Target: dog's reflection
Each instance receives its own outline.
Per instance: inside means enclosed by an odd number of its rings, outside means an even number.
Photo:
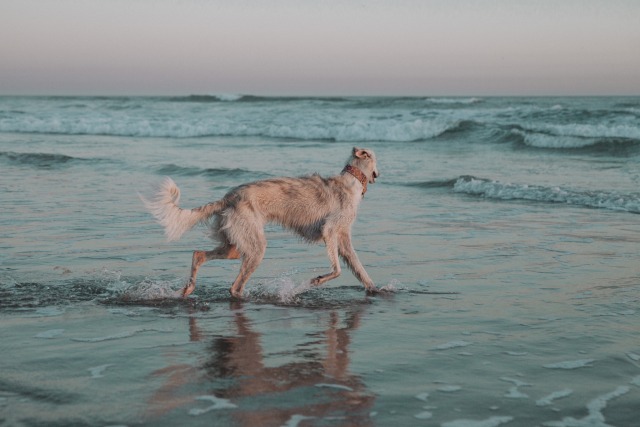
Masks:
[[[278,354],[265,357],[260,334],[252,328],[252,322],[243,309],[241,302],[235,302],[231,307],[234,311],[233,325],[236,333],[232,336],[214,338],[208,347],[210,351],[204,363],[199,370],[189,365],[174,365],[155,372],[157,376],[166,377],[166,382],[152,398],[153,415],[159,416],[174,409],[195,404],[195,396],[181,393],[189,384],[205,382],[209,384],[207,393],[234,403],[238,407],[225,413],[237,425],[281,426],[298,416],[299,426],[314,425],[322,419],[329,420],[332,425],[372,425],[370,413],[375,397],[368,391],[360,378],[349,372],[351,332],[359,327],[361,314],[359,310],[351,311],[331,311],[322,320],[317,331],[307,334],[307,340],[290,348],[283,349]],[[205,335],[198,327],[196,319],[190,318],[190,340],[200,341]]]

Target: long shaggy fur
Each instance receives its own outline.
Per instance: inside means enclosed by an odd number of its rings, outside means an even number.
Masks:
[[[166,177],[157,189],[152,199],[148,200],[139,195],[145,206],[149,211],[164,228],[165,235],[168,241],[174,241],[180,239],[185,232],[191,229],[198,224],[206,222],[211,215],[215,213],[217,209],[213,209],[216,203],[193,209],[183,209],[179,207],[180,189],[171,178]]]

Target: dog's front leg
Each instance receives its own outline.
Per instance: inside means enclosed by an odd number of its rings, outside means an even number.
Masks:
[[[363,284],[368,293],[377,293],[378,290],[362,265],[352,245],[350,233],[345,233],[340,236],[339,246],[338,247],[340,255],[359,281]]]
[[[325,238],[325,242],[329,259],[331,264],[332,270],[330,273],[319,276],[311,280],[311,285],[317,286],[327,282],[328,281],[337,278],[341,273],[341,268],[339,263],[338,252],[338,243],[336,237],[328,237],[330,238]]]

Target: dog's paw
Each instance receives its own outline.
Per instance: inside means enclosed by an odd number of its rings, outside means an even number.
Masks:
[[[240,293],[235,293],[231,291],[230,290],[230,295],[232,303],[233,302],[240,302],[247,301],[247,298],[242,295],[244,294]]]
[[[366,289],[366,292],[367,296],[387,296],[393,293],[393,291],[384,287],[385,288],[370,287]]]
[[[185,286],[180,293],[181,293],[182,298],[185,298],[189,296],[195,289],[195,284],[190,282],[188,282]]]

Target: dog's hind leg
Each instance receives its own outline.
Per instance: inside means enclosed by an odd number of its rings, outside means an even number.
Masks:
[[[243,290],[246,283],[261,263],[266,251],[267,243],[265,238],[263,232],[259,232],[251,242],[251,250],[242,254],[242,262],[239,274],[230,288],[230,292],[231,296],[238,299],[242,299]]]
[[[243,257],[243,260],[239,274],[230,289],[230,293],[233,298],[242,299],[244,287],[250,277],[260,264],[264,255],[264,250],[259,254],[247,255]]]
[[[240,255],[235,246],[230,244],[225,244],[211,251],[201,251],[197,250],[193,252],[190,278],[188,282],[182,290],[182,296],[185,297],[192,293],[195,290],[197,273],[201,265],[208,261],[215,259],[238,259]]]
[[[326,249],[327,247],[327,253],[331,264],[332,270],[331,272],[317,277],[313,278],[310,283],[315,286],[317,286],[327,282],[328,281],[337,278],[341,273],[341,269],[338,256],[338,242],[334,233],[331,236],[325,239]]]

